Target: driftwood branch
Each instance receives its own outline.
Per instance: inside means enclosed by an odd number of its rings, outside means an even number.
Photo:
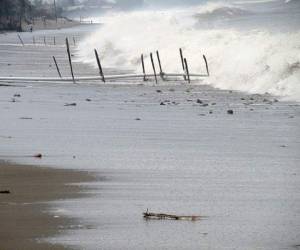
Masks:
[[[144,218],[147,219],[155,219],[159,220],[163,219],[180,220],[188,220],[195,221],[199,220],[205,216],[194,216],[196,215],[189,216],[175,215],[171,214],[157,213],[151,213],[147,211],[148,212],[143,213]]]

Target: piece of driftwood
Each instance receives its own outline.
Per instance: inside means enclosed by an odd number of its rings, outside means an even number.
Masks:
[[[8,190],[0,190],[0,194],[10,194],[10,191]]]
[[[40,153],[33,155],[34,158],[42,158],[44,156]]]
[[[77,106],[77,103],[67,103],[63,106]]]
[[[196,215],[189,216],[175,215],[171,214],[159,213],[151,213],[147,211],[148,212],[143,213],[144,218],[147,219],[155,219],[160,220],[164,219],[179,220],[188,220],[195,221],[199,220],[204,217],[202,216],[194,216]]]

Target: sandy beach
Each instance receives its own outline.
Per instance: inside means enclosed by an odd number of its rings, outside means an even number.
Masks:
[[[171,81],[159,81],[158,86],[152,81],[142,83],[134,80],[103,83],[98,81],[70,83],[54,82],[42,82],[2,81],[0,88],[0,158],[18,163],[21,167],[1,166],[0,188],[12,190],[12,194],[0,194],[1,207],[0,247],[16,250],[19,242],[34,249],[40,244],[42,249],[52,249],[52,242],[58,249],[64,247],[86,249],[237,249],[249,250],[258,249],[270,250],[299,249],[300,201],[299,181],[300,109],[299,103],[283,101],[279,97],[268,94],[252,94],[228,90],[221,90],[202,84],[201,80],[193,79],[190,85],[183,80]],[[42,43],[33,45],[31,33],[21,34],[26,46],[21,46],[16,34],[0,34],[0,76],[57,76],[52,59],[53,55],[57,57],[63,76],[70,75],[64,44],[65,37],[75,37],[80,41],[93,30],[85,26],[57,31],[37,31]],[[202,215],[206,218],[197,222],[177,221],[145,221],[141,214],[148,209],[152,212]],[[75,76],[98,75],[97,69],[79,61],[76,51],[77,46],[72,45]],[[89,182],[95,180],[86,173],[91,171],[94,177],[101,176],[106,178],[92,183],[92,196],[81,196],[82,189],[64,184],[76,182]],[[11,217],[26,221],[30,218],[31,230],[11,223]],[[55,35],[59,44],[43,45],[42,39],[45,35],[50,40]],[[59,218],[53,218],[53,213],[43,213],[54,206],[60,211]],[[103,68],[106,74],[120,71],[113,68]],[[36,238],[46,240],[49,244],[36,242]],[[35,165],[40,167],[27,167],[23,164]],[[41,158],[31,157],[41,153]]]
[[[56,215],[51,209],[51,201],[79,198],[85,196],[83,192],[89,189],[74,184],[81,182],[90,182],[95,180],[91,173],[76,171],[59,170],[14,164],[0,161],[0,191],[9,191],[8,195],[4,193],[0,194],[0,216],[1,220],[0,229],[0,243],[1,249],[68,249],[64,246],[47,243],[41,239],[56,235],[59,232],[67,229],[78,222],[73,218],[68,218]]]

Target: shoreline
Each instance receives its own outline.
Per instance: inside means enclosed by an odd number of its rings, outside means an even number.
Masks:
[[[71,225],[77,224],[77,219],[73,218],[54,216],[51,212],[52,205],[51,202],[59,200],[82,198],[88,195],[81,192],[89,189],[89,188],[77,185],[69,185],[75,183],[92,182],[97,179],[90,173],[83,171],[56,169],[26,165],[15,164],[0,160],[0,191],[9,190],[9,194],[0,193],[0,248],[5,250],[14,249],[50,249],[57,250],[70,248],[62,245],[48,243],[43,240],[61,234],[61,231],[68,230]]]

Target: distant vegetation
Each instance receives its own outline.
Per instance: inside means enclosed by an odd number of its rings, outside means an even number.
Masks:
[[[24,27],[35,23],[35,20],[41,20],[46,23],[46,20],[53,20],[60,17],[65,16],[77,18],[86,12],[87,15],[94,11],[100,13],[110,8],[122,9],[142,1],[140,0],[0,0],[0,30],[13,30],[22,31]]]
[[[26,0],[19,1],[15,0],[1,0],[0,3],[0,29],[21,29],[21,22],[24,17],[25,11],[27,9],[31,9],[31,4]]]
[[[52,0],[51,1],[35,0],[0,0],[0,30],[15,30],[22,31],[22,26],[34,23],[34,18],[52,19],[61,16],[62,10],[62,6],[56,6],[56,1]],[[73,1],[63,1],[67,4]]]

